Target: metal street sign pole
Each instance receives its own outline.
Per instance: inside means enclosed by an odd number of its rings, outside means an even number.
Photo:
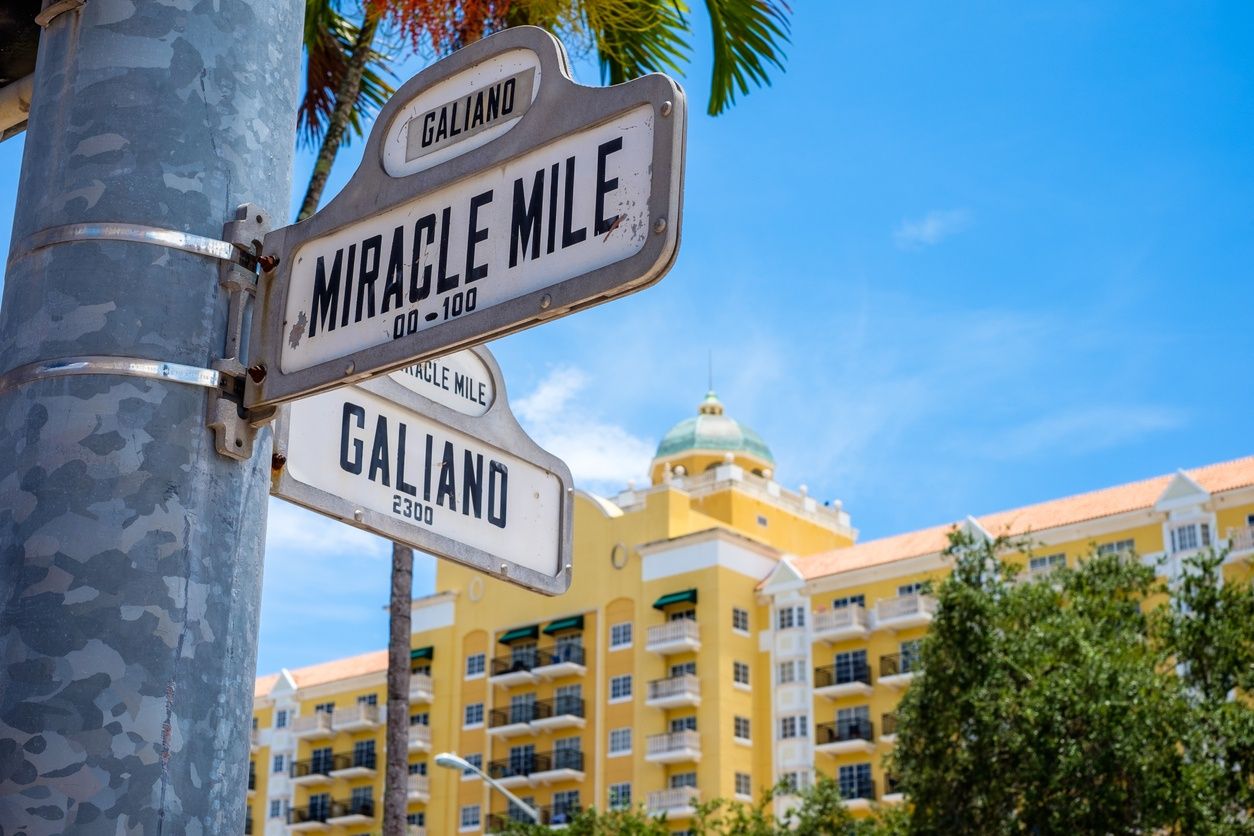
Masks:
[[[499,367],[486,348],[480,347],[406,368],[378,378],[295,401],[280,412],[274,446],[284,464],[275,475],[271,490],[275,495],[350,524],[544,594],[560,594],[569,587],[573,480],[566,464],[531,441],[511,413]]]
[[[672,79],[656,74],[606,88],[583,87],[571,80],[565,50],[553,36],[535,27],[515,27],[444,58],[406,83],[381,111],[366,146],[361,166],[338,196],[311,219],[267,234],[264,251],[279,261],[259,288],[250,344],[254,355],[244,402],[253,409],[272,406],[452,352],[644,288],[660,279],[675,260],[680,235],[686,107],[683,91]]]
[[[0,319],[0,801],[3,831],[28,834],[242,833],[270,453],[264,432],[246,461],[219,456],[204,417],[218,381],[229,307],[219,268],[233,257],[196,243],[219,238],[240,204],[251,203],[282,213],[289,203],[303,2],[182,4],[91,0],[84,4],[63,3],[42,34]]]

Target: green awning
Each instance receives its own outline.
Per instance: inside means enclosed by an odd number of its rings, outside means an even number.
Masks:
[[[508,631],[499,637],[498,642],[503,643],[508,643],[523,639],[534,639],[538,638],[539,632],[539,625],[531,625],[531,626],[516,628]]]
[[[411,650],[411,661],[424,660],[424,659],[428,660],[433,659],[433,646],[428,646]]]
[[[561,631],[575,629],[582,629],[584,625],[584,615],[578,615],[553,621],[542,630],[547,635],[551,635]]]
[[[660,610],[672,605],[683,603],[689,603],[696,604],[697,600],[697,589],[689,589],[684,591],[667,594],[662,596],[654,602],[653,607]]]

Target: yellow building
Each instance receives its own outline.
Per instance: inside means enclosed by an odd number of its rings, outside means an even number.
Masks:
[[[413,601],[409,809],[414,833],[489,833],[509,808],[482,780],[433,766],[433,753],[453,750],[482,768],[557,824],[586,806],[641,805],[651,814],[666,813],[674,831],[683,832],[697,800],[718,797],[748,800],[782,779],[807,784],[818,771],[838,778],[852,808],[895,797],[879,763],[893,740],[892,710],[913,674],[915,641],[927,630],[934,606],[916,584],[941,576],[948,525],[855,545],[856,534],[839,502],[825,503],[775,482],[771,451],[756,434],[729,418],[712,392],[694,416],[675,426],[660,443],[649,484],[607,499],[580,492],[575,502],[573,583],[567,595],[545,599],[445,561],[438,566],[435,595]],[[257,680],[249,812],[251,833],[372,833],[381,822],[386,653],[382,651],[262,677]],[[1091,549],[1134,549],[1150,558],[1167,554],[1169,571],[1189,549],[1231,541],[1231,572],[1247,572],[1254,553],[1254,457],[960,522],[979,536],[1031,533],[1030,571],[1046,571]]]

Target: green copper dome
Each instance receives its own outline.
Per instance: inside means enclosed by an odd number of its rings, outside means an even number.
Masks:
[[[657,449],[656,458],[662,459],[697,451],[743,453],[774,465],[774,459],[767,445],[757,433],[724,414],[724,408],[714,392],[710,390],[698,408],[698,415],[679,422],[663,437]]]

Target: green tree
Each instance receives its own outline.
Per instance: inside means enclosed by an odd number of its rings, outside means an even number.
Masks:
[[[362,8],[348,15],[343,0],[307,0],[305,39],[307,58],[306,93],[300,111],[300,137],[319,152],[298,216],[299,221],[315,213],[338,150],[352,135],[361,135],[366,120],[393,92],[383,79],[390,72],[388,55],[375,46],[380,31],[392,33],[396,49],[422,50],[438,57],[510,26],[527,24],[543,26],[577,48],[595,53],[605,81],[615,84],[655,70],[681,73],[690,53],[691,17],[681,0],[362,0]],[[781,0],[704,0],[712,35],[713,67],[707,112],[717,116],[755,85],[769,84],[768,67],[782,68],[788,32],[788,6]]]

